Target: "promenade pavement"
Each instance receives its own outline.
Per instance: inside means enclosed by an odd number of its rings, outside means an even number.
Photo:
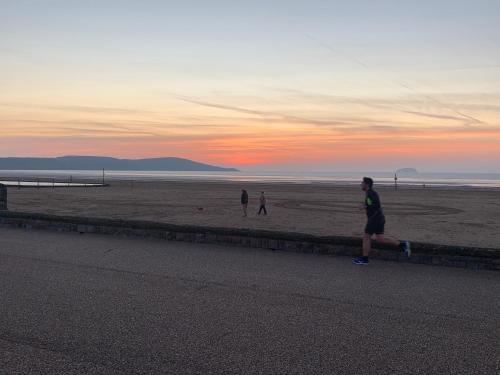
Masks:
[[[0,228],[0,374],[445,374],[498,374],[500,370],[500,273],[496,272],[374,261],[368,266],[354,266],[349,258],[222,246],[115,237],[103,235],[34,231]]]

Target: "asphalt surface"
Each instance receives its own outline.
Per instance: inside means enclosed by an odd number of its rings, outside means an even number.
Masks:
[[[99,235],[0,229],[0,374],[432,374],[498,374],[500,370],[500,273],[377,261],[367,266],[353,266],[349,258],[279,252],[265,250],[123,238]]]

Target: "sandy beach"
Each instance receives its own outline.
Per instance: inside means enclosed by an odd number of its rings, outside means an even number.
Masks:
[[[102,188],[9,188],[9,209],[13,211],[110,218],[147,220],[172,223],[226,227],[253,228],[326,235],[362,236],[365,220],[364,212],[358,208],[363,200],[363,193],[357,186],[337,186],[318,184],[272,184],[227,182],[174,181],[170,182],[113,182],[110,186]],[[462,189],[400,188],[397,192],[388,187],[378,187],[386,215],[386,233],[409,240],[442,244],[500,248],[500,190]],[[249,191],[249,217],[241,217],[240,194],[242,186]],[[257,216],[259,191],[266,191],[269,216]]]

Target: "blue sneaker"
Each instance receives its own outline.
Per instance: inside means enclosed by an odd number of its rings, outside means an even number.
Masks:
[[[403,241],[402,244],[402,249],[404,253],[405,253],[408,258],[411,256],[411,249],[410,242],[408,241]]]
[[[357,265],[368,265],[369,263],[369,259],[367,258],[362,257],[358,257],[354,259],[353,258],[353,263]]]

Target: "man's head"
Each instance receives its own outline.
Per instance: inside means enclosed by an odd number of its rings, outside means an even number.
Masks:
[[[373,186],[373,179],[369,177],[363,177],[363,179],[361,185],[362,190],[365,191],[371,190]]]

